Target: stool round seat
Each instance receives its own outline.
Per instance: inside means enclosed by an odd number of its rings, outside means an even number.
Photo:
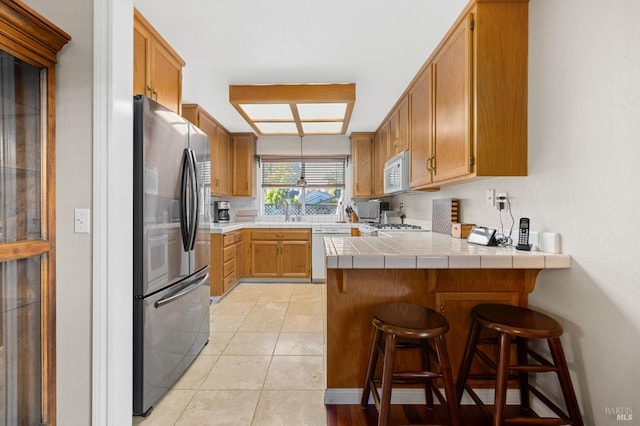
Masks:
[[[426,406],[430,410],[434,408],[434,395],[446,409],[451,426],[457,426],[461,424],[454,383],[446,347],[445,334],[450,326],[443,315],[425,306],[406,303],[389,303],[378,307],[373,311],[372,321],[374,332],[368,366],[361,401],[362,408],[367,409],[370,394],[378,412],[378,426],[388,426],[391,398],[393,384],[423,384],[424,388]],[[413,350],[420,350],[420,359],[421,365],[419,370],[396,371],[396,354],[398,350]],[[383,357],[382,378],[376,378],[378,358],[379,353]],[[434,380],[443,386],[445,397]]]
[[[374,311],[372,323],[377,328],[386,333],[391,333],[399,336],[418,339],[426,339],[445,334],[449,330],[449,325],[444,316],[433,310],[423,306],[413,304],[401,303],[392,303],[380,306]]]
[[[561,325],[554,319],[549,316],[539,312],[526,308],[515,306],[499,304],[481,304],[475,306],[471,312],[471,317],[480,323],[483,327],[495,330],[499,332],[519,337],[528,338],[540,338],[545,339],[562,336],[563,332]]]
[[[553,425],[568,424],[578,426],[583,426],[583,422],[560,339],[563,329],[557,321],[549,316],[527,308],[502,304],[480,304],[471,309],[472,323],[456,386],[457,399],[459,403],[465,391],[470,395],[474,402],[493,418],[493,425],[518,424]],[[566,412],[529,381],[529,374],[551,372],[557,376],[566,407]],[[494,400],[494,407],[491,411],[478,396],[468,382],[469,379],[494,381],[495,385]],[[520,395],[519,407],[523,416],[506,418],[507,394],[508,382],[509,378],[517,378]],[[546,417],[532,416],[530,400],[531,393],[558,417]],[[551,359],[530,347],[528,343],[529,339],[542,339],[547,341]],[[469,374],[474,358],[489,368],[489,374],[483,373]],[[482,329],[487,329],[497,336],[480,339]],[[517,358],[514,364],[511,355],[511,347],[514,342]],[[484,349],[487,345],[494,345],[493,355]]]

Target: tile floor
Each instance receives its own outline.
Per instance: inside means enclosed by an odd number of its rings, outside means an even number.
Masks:
[[[210,342],[179,381],[156,406],[148,418],[134,417],[133,424],[147,426],[174,425],[178,426],[203,425],[253,426],[326,425],[326,412],[324,404],[325,374],[325,316],[326,296],[324,284],[241,283],[219,302],[211,306],[211,323]]]

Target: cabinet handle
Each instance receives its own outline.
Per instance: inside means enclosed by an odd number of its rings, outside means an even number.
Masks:
[[[284,234],[276,234],[277,239],[278,238],[280,238],[284,237]]]
[[[430,171],[431,169],[431,157],[428,157],[426,160],[425,166],[427,171]]]
[[[440,307],[440,312],[444,317],[445,315],[445,309],[444,304],[441,304]]]
[[[156,90],[154,89],[152,89],[153,98],[156,102],[158,98],[158,94]]]
[[[431,171],[432,170],[435,174],[436,168],[436,159],[435,155],[432,155],[430,158]]]

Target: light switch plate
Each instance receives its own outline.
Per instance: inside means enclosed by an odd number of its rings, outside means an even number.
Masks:
[[[74,211],[74,233],[90,233],[90,209],[86,209],[76,208]]]

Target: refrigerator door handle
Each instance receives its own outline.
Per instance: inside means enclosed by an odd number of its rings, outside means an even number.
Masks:
[[[180,224],[183,247],[185,251],[189,251],[191,236],[190,238],[188,223],[189,218],[188,215],[188,208],[187,204],[188,200],[187,188],[188,184],[190,164],[190,157],[188,148],[185,148],[183,152],[180,171]]]
[[[181,291],[169,297],[164,298],[159,300],[154,303],[154,306],[156,309],[168,304],[190,293],[195,290],[209,280],[209,273],[206,273],[200,280]]]
[[[191,149],[189,149],[189,156],[191,167],[190,166],[191,186],[191,198],[190,227],[189,232],[190,236],[189,243],[189,250],[193,250],[195,246],[198,225],[199,211],[199,192],[197,176],[197,170],[195,152]]]

